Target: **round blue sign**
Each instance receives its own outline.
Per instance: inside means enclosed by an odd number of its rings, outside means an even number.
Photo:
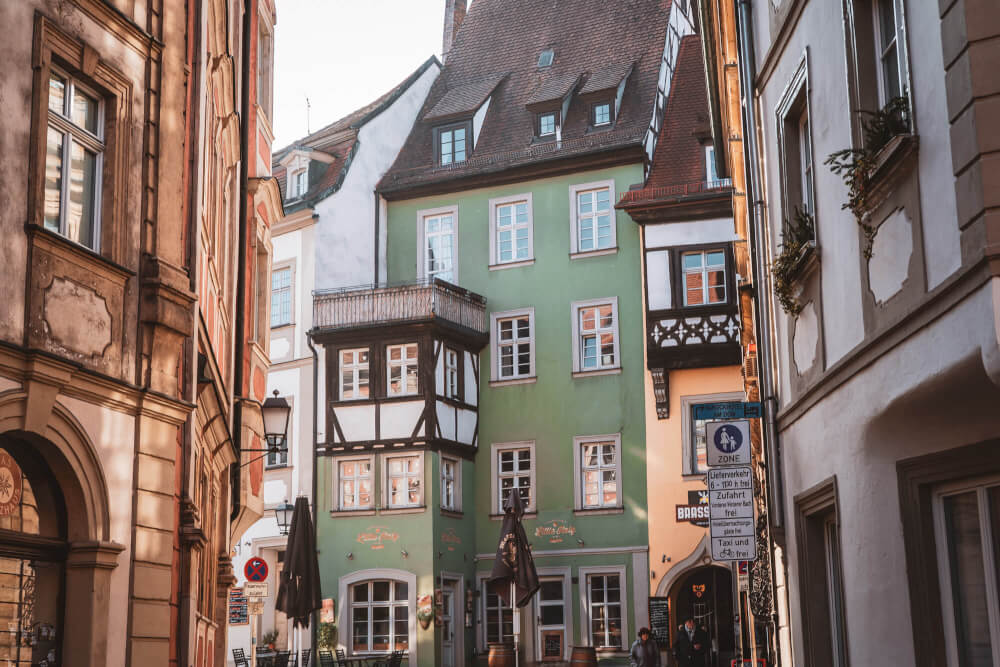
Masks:
[[[730,424],[726,424],[719,427],[714,434],[714,445],[720,451],[726,453],[732,453],[738,450],[741,446],[743,442],[743,436],[740,430],[735,426]]]

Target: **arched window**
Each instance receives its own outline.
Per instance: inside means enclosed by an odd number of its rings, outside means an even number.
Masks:
[[[0,616],[6,621],[0,625],[0,664],[19,666],[41,664],[56,667],[62,664],[63,611],[65,592],[65,561],[68,552],[65,504],[55,479],[48,467],[29,446],[0,437]]]
[[[369,580],[356,582],[350,586],[350,596],[351,640],[352,652],[356,654],[371,653],[383,653],[396,650],[407,651],[409,647],[409,587],[406,582],[389,580]]]

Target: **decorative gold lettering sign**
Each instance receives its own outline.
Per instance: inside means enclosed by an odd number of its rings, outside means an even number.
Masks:
[[[17,512],[20,505],[22,493],[22,477],[20,468],[11,456],[6,451],[0,451],[0,516],[8,516]]]
[[[399,538],[398,533],[389,530],[385,527],[381,526],[368,527],[368,530],[357,535],[356,541],[363,545],[368,545],[374,550],[378,550],[386,548],[384,542],[396,542]]]
[[[553,520],[541,525],[537,526],[534,533],[535,537],[540,537],[547,538],[550,543],[554,544],[562,542],[564,536],[571,536],[576,534],[576,530],[575,526],[570,525],[564,520],[558,519]]]

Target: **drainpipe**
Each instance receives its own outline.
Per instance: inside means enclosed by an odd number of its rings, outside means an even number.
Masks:
[[[758,121],[754,99],[756,64],[752,29],[750,0],[734,0],[737,18],[737,34],[744,134],[744,151],[745,171],[748,180],[747,191],[750,197],[750,218],[748,227],[753,256],[753,269],[755,276],[754,292],[756,340],[758,348],[758,370],[761,386],[762,406],[764,410],[764,435],[767,458],[766,472],[769,492],[769,547],[772,559],[771,576],[775,655],[775,665],[781,666],[780,621],[777,612],[778,599],[775,576],[773,529],[782,529],[784,522],[782,461],[776,418],[778,402],[773,370],[773,348],[767,325],[771,309],[771,295],[767,283],[767,258],[766,224],[760,167],[760,148],[758,144]]]
[[[241,158],[239,192],[238,250],[234,350],[234,371],[233,392],[236,397],[232,433],[237,458],[236,471],[232,476],[232,501],[231,522],[237,518],[240,510],[239,496],[241,480],[239,467],[242,447],[242,403],[238,399],[243,393],[245,347],[246,299],[247,238],[249,147],[249,113],[250,43],[252,0],[244,0],[241,54],[240,127],[240,152]]]
[[[317,477],[318,459],[317,455],[318,435],[318,385],[319,359],[317,350],[314,345],[312,337],[312,331],[307,331],[306,336],[306,342],[312,354],[313,360],[312,427],[312,449],[311,453],[312,463],[312,478],[311,482],[312,490],[312,517],[314,529],[318,534],[318,481]],[[318,648],[318,625],[319,617],[318,613],[314,611],[311,626],[311,646],[314,656]]]
[[[380,251],[379,247],[380,239],[380,207],[381,199],[377,190],[373,191],[374,203],[374,249],[373,256],[374,275],[372,285],[377,288],[379,281],[379,272],[380,268],[379,257]]]

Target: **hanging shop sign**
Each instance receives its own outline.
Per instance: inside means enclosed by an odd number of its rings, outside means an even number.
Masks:
[[[688,503],[685,505],[676,505],[676,523],[686,522],[701,527],[709,527],[709,495],[707,490],[696,490],[694,491],[688,491]]]
[[[229,600],[229,625],[245,625],[249,623],[249,618],[248,601],[242,588],[235,587],[230,589]]]
[[[0,451],[0,516],[9,516],[16,513],[19,509],[21,501],[23,482],[20,468],[11,456],[6,452]]]
[[[434,609],[433,596],[429,594],[425,594],[417,596],[417,619],[421,627],[426,630],[434,618]]]
[[[751,561],[756,559],[756,544],[753,499],[753,474],[750,467],[725,467],[709,469],[708,474],[710,517],[710,534],[713,559],[719,561]]]

